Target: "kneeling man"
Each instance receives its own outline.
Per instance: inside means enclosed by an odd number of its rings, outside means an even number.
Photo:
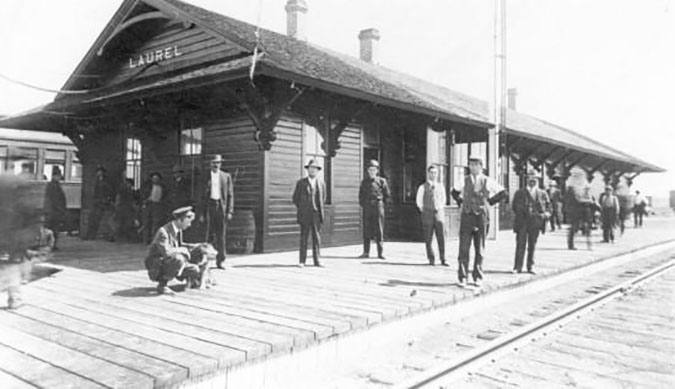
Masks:
[[[173,294],[172,290],[167,287],[168,282],[175,278],[181,281],[186,280],[188,285],[193,285],[200,277],[200,267],[189,262],[190,258],[190,251],[194,245],[185,244],[182,240],[182,231],[190,227],[195,215],[190,206],[175,209],[172,213],[174,220],[164,225],[157,231],[149,248],[149,253],[145,260],[145,264],[149,278],[153,281],[158,282],[157,289],[158,294]]]

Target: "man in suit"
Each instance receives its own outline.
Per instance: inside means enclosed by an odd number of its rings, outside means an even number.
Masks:
[[[534,171],[529,171],[527,178],[527,186],[516,191],[512,203],[512,208],[515,216],[513,229],[516,235],[516,247],[513,273],[522,273],[526,245],[527,247],[527,261],[526,265],[528,273],[534,274],[534,255],[537,241],[542,224],[545,223],[546,217],[549,212],[549,202],[548,195],[538,187],[539,178]]]
[[[218,268],[223,269],[226,256],[226,234],[228,221],[232,219],[234,210],[233,182],[231,176],[227,173],[221,170],[222,159],[222,155],[214,155],[210,157],[210,172],[208,176],[202,192],[201,205],[202,213],[200,217],[200,223],[206,221],[206,231],[207,241],[213,242],[218,254],[216,260],[216,264]]]
[[[363,211],[363,252],[359,258],[369,258],[371,238],[377,245],[378,258],[385,259],[383,255],[383,244],[385,212],[385,207],[387,202],[390,198],[390,191],[386,179],[378,176],[379,170],[379,163],[375,160],[370,160],[367,169],[368,177],[362,180],[359,191],[359,203]]]
[[[168,282],[175,278],[188,281],[188,285],[194,285],[200,276],[200,270],[198,266],[189,262],[190,252],[194,245],[185,244],[182,240],[182,231],[190,227],[195,216],[192,207],[183,207],[172,211],[174,220],[159,228],[150,244],[148,255],[145,260],[145,264],[150,280],[158,282],[157,289],[158,294],[173,294],[172,290],[167,287]]]
[[[460,236],[458,262],[459,262],[458,279],[461,287],[467,286],[470,247],[472,240],[475,253],[474,266],[472,274],[475,286],[479,286],[483,278],[482,266],[485,254],[485,238],[489,224],[488,205],[492,206],[508,196],[504,188],[491,178],[483,174],[483,158],[472,154],[469,158],[469,175],[465,177],[462,187],[453,189],[452,196],[460,207]]]
[[[606,185],[605,192],[600,195],[599,202],[601,209],[601,222],[603,233],[603,242],[608,243],[614,243],[614,228],[618,221],[620,210],[619,198],[614,193],[614,188],[610,185]]]
[[[424,238],[425,242],[427,259],[430,265],[435,265],[435,257],[432,245],[433,237],[435,233],[438,246],[440,262],[442,266],[448,266],[445,255],[445,229],[444,224],[445,218],[446,192],[442,183],[438,181],[438,168],[434,165],[430,165],[427,170],[427,181],[423,184],[419,186],[416,197],[416,204],[421,214],[421,218]]]
[[[296,184],[292,199],[297,209],[297,221],[300,226],[301,231],[300,238],[299,267],[304,267],[306,262],[308,238],[311,232],[312,239],[313,259],[315,266],[322,267],[320,260],[320,232],[321,226],[324,220],[324,206],[326,198],[326,191],[324,181],[318,176],[321,166],[312,158],[305,167],[307,171],[307,177],[300,179]]]

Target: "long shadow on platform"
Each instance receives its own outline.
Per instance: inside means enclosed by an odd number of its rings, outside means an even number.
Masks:
[[[432,266],[427,263],[414,263],[396,262],[392,262],[384,260],[380,261],[367,261],[361,262],[362,264],[373,265],[382,265],[401,266]]]
[[[460,286],[457,282],[443,283],[436,283],[420,282],[400,280],[396,279],[393,279],[383,283],[378,284],[381,286],[388,286],[392,287],[401,286],[406,286],[429,287],[446,287],[455,286],[459,287]]]
[[[146,297],[150,296],[157,295],[157,291],[156,287],[136,287],[117,291],[112,293],[113,296],[126,297]]]
[[[299,266],[296,264],[251,264],[249,265],[234,265],[231,267],[236,268],[296,268]],[[308,265],[309,268],[313,265]]]

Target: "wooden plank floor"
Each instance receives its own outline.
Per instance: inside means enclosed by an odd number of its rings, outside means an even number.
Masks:
[[[0,387],[77,387],[115,387],[134,388],[171,387],[186,381],[303,348],[381,323],[474,297],[474,291],[456,286],[456,263],[452,259],[450,267],[427,266],[422,243],[386,242],[387,261],[355,259],[361,250],[358,246],[323,249],[325,268],[296,268],[297,252],[230,257],[228,271],[212,270],[219,284],[211,290],[183,291],[179,283],[170,285],[179,292],[174,296],[157,296],[142,266],[146,248],[139,245],[84,241],[64,237],[61,251],[56,252],[54,263],[63,271],[23,286],[25,306],[18,310],[0,310]],[[614,244],[601,244],[596,234],[592,251],[580,243],[578,251],[566,251],[564,231],[550,232],[540,238],[536,260],[537,276],[510,273],[514,251],[513,233],[504,230],[497,241],[488,242],[484,291],[495,290],[649,245],[674,239],[675,219],[648,219],[644,229],[630,229]],[[456,258],[457,240],[447,243],[448,258]]]

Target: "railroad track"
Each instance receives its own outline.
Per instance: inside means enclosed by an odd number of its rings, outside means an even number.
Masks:
[[[623,296],[641,285],[662,275],[675,267],[675,257],[671,257],[668,261],[660,264],[641,274],[631,270],[627,270],[617,276],[630,279],[610,287],[599,287],[591,292],[591,296],[531,323],[524,325],[518,329],[497,337],[493,340],[472,349],[451,360],[440,363],[394,386],[396,388],[445,388],[450,383],[456,382],[462,375],[469,371],[474,371],[487,362],[496,360],[506,354],[516,351],[521,347],[557,329],[562,328],[571,321],[581,318],[619,296]]]

